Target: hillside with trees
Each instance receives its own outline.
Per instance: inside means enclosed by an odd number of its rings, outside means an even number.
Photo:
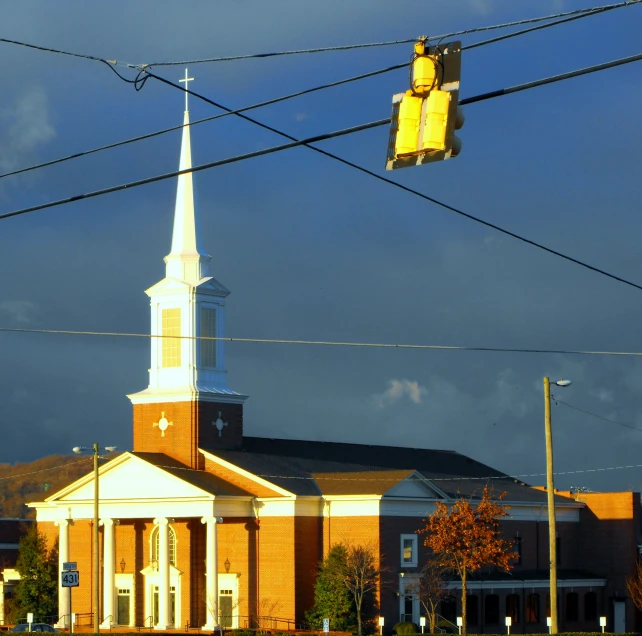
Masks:
[[[41,501],[55,492],[90,472],[93,466],[93,456],[87,456],[83,457],[54,455],[39,459],[30,463],[0,464],[0,518],[35,518],[35,511],[26,507],[26,502]]]

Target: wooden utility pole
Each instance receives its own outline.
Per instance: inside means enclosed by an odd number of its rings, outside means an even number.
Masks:
[[[557,561],[556,538],[556,529],[554,491],[552,434],[551,419],[550,382],[548,377],[544,377],[545,421],[546,462],[547,484],[547,497],[549,541],[549,562],[550,614],[551,621],[550,634],[558,634],[557,594]]]

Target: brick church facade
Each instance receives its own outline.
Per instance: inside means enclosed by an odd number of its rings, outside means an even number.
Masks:
[[[248,437],[243,433],[243,405],[247,397],[227,387],[224,347],[226,288],[210,275],[210,258],[202,247],[191,173],[179,176],[171,250],[166,259],[166,277],[149,289],[151,315],[151,359],[148,388],[129,396],[133,406],[133,448],[100,467],[100,607],[93,607],[93,472],[41,502],[34,503],[38,524],[52,542],[58,541],[61,562],[76,561],[82,583],[73,592],[73,609],[79,624],[90,624],[96,611],[102,626],[147,626],[160,630],[189,627],[212,631],[218,624],[231,628],[267,625],[281,629],[299,627],[311,606],[318,563],[335,542],[372,544],[385,573],[376,597],[387,627],[402,619],[419,622],[421,607],[412,589],[426,556],[419,532],[438,501],[450,502],[460,493],[474,498],[488,480],[496,492],[506,492],[511,517],[503,523],[505,535],[515,543],[518,560],[510,574],[486,571],[469,581],[469,632],[503,632],[505,616],[511,616],[513,633],[545,632],[548,577],[546,494],[456,452],[367,445]],[[559,540],[560,631],[599,630],[599,616],[607,615],[611,631],[634,631],[635,611],[624,589],[624,578],[637,558],[640,539],[640,498],[638,494],[559,493],[556,506]],[[191,168],[189,113],[185,111],[180,170]],[[69,588],[60,588],[59,626],[69,627]],[[451,601],[442,604],[441,614],[453,621],[461,610],[456,592]]]

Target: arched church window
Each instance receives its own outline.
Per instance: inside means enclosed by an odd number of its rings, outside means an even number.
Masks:
[[[160,533],[159,528],[157,525],[152,531],[150,539],[151,553],[151,562],[157,569],[159,564],[160,544]],[[169,525],[169,552],[170,564],[176,566],[176,535],[174,529]]]
[[[181,312],[180,308],[171,308],[167,309],[162,309],[161,315],[162,347],[162,368],[181,367],[181,348],[182,340],[180,339],[181,333]]]
[[[201,307],[201,338],[217,338],[217,327],[216,322],[217,318],[215,309]],[[217,341],[204,339],[200,341],[201,343],[201,365],[204,367],[215,368],[217,365],[216,349]]]

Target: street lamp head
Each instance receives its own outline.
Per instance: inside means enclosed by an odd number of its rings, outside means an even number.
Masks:
[[[77,447],[79,446],[75,447],[71,450],[76,454],[81,454],[83,451],[83,447]]]
[[[560,387],[567,387],[571,385],[573,383],[569,380],[561,379],[557,381],[556,380],[555,384]]]
[[[106,446],[105,449],[108,452],[115,452],[113,451],[117,450],[117,446]]]

